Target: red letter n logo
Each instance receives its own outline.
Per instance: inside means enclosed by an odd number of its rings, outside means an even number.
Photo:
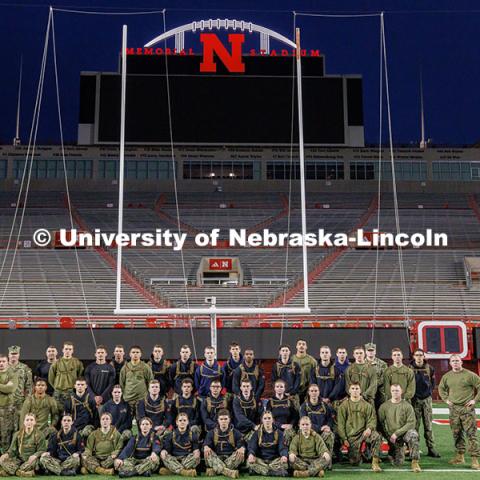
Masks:
[[[216,72],[217,66],[214,60],[214,54],[215,52],[230,73],[241,73],[245,72],[245,66],[242,60],[242,45],[245,39],[243,34],[228,34],[228,40],[231,45],[231,53],[229,53],[216,34],[210,33],[204,33],[200,35],[200,40],[203,44],[203,61],[200,65],[200,72]]]

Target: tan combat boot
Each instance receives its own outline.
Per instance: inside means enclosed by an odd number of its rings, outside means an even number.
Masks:
[[[161,467],[159,471],[159,474],[163,476],[166,476],[173,475],[173,474],[168,468],[162,467]]]
[[[478,459],[478,457],[471,457],[471,468],[475,470],[480,470],[480,465]]]
[[[17,470],[16,475],[16,476],[21,477],[28,478],[33,477],[35,476],[35,472],[33,470],[29,471]]]
[[[182,469],[180,473],[180,475],[190,477],[196,477],[197,475],[197,471],[194,469]]]
[[[458,453],[457,453],[454,458],[450,459],[448,463],[452,465],[460,465],[465,463],[465,461],[464,454]]]
[[[299,478],[305,478],[309,477],[309,475],[308,471],[304,471],[296,470],[293,472],[293,476]]]
[[[87,469],[85,468],[87,467],[81,467],[80,473],[83,475],[88,475],[89,473]]]
[[[211,477],[216,476],[215,472],[213,468],[207,468],[206,471],[206,476]]]
[[[0,467],[0,477],[8,477],[9,475],[4,469]]]
[[[239,478],[239,474],[238,470],[228,469],[229,468],[224,468],[223,473],[226,476],[233,479]]]
[[[319,478],[323,478],[325,474],[324,470],[322,469],[320,469],[317,475]]]
[[[411,465],[411,469],[414,473],[418,473],[422,471],[418,460],[412,460]]]
[[[378,472],[382,472],[382,470],[379,464],[379,458],[377,457],[373,457],[372,460],[371,468],[373,472],[378,473]]]
[[[95,469],[95,473],[98,474],[108,476],[113,476],[114,474],[114,469],[112,468],[108,468],[98,467]]]

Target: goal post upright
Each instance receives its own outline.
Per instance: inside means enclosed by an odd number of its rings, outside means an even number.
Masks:
[[[303,306],[297,307],[225,307],[213,305],[209,307],[177,308],[121,308],[122,252],[121,244],[117,245],[116,304],[114,315],[208,315],[216,317],[216,315],[295,315],[310,314],[308,290],[308,264],[306,240],[307,229],[306,218],[305,165],[303,123],[302,84],[300,34],[300,28],[295,28],[295,42],[270,29],[248,22],[236,20],[209,19],[190,23],[173,29],[158,36],[144,46],[150,47],[170,37],[182,35],[186,32],[192,32],[205,29],[238,29],[260,33],[260,35],[272,37],[295,50],[296,62],[296,72],[299,144],[300,183],[301,203],[302,259],[304,299]],[[121,104],[119,196],[118,209],[118,234],[120,239],[123,232],[123,215],[125,131],[126,79],[127,69],[127,26],[124,24],[122,39]]]

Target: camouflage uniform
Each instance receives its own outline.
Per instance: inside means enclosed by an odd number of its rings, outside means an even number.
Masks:
[[[300,432],[294,437],[290,445],[289,452],[296,455],[296,459],[291,465],[294,470],[303,471],[308,471],[309,476],[317,476],[321,470],[327,469],[330,465],[330,461],[327,461],[322,455],[329,452],[321,436],[312,430],[308,438],[307,438]]]
[[[276,428],[271,432],[266,432],[262,425],[253,435],[248,444],[248,454],[255,455],[255,461],[248,464],[251,473],[266,476],[287,476],[288,462],[282,462],[281,457],[288,457],[288,449],[283,440],[283,434],[281,430]]]
[[[374,406],[374,402],[377,394],[377,374],[374,368],[370,365],[366,363],[362,364],[354,363],[348,367],[345,373],[346,391],[348,392],[349,388],[352,383],[357,383],[360,385],[363,398]]]
[[[64,408],[65,402],[69,399],[73,392],[73,387],[77,378],[83,374],[84,368],[82,363],[77,358],[73,357],[67,359],[63,357],[51,364],[48,376],[48,383],[53,386],[54,390],[53,398],[56,400],[59,413],[62,413]]]
[[[454,440],[455,447],[458,454],[464,454],[466,450],[465,437],[468,439],[468,452],[473,457],[480,457],[480,449],[477,436],[477,428],[475,410],[475,406],[469,407],[464,406],[471,400],[478,401],[480,396],[480,377],[464,368],[460,372],[449,371],[443,376],[439,385],[439,393],[443,401],[449,400],[453,404],[450,408],[450,424]]]
[[[191,453],[183,457],[175,457],[171,454],[167,454],[163,462],[166,467],[172,472],[176,474],[180,474],[182,470],[195,469],[200,463],[200,458],[196,458],[193,453]]]
[[[91,433],[88,438],[85,450],[82,456],[82,465],[90,473],[95,473],[95,470],[100,467],[108,469],[113,467],[114,459],[119,454],[122,447],[122,442],[120,433],[112,426],[107,433],[103,433],[101,429],[98,429]]]
[[[380,449],[382,441],[382,437],[376,430],[377,420],[375,411],[371,404],[362,399],[356,402],[350,399],[346,399],[341,405],[337,413],[338,434],[341,441],[348,441],[349,445],[349,459],[351,464],[359,464],[361,461],[361,446],[364,441],[370,447],[372,456],[378,458],[380,454]],[[365,439],[362,433],[368,429],[372,430],[370,436]]]
[[[15,407],[13,404],[13,395],[17,387],[17,377],[10,368],[5,371],[0,373],[0,453],[5,453],[9,448],[15,428],[14,421]],[[12,386],[6,386],[10,381]]]
[[[408,446],[410,453],[410,459],[418,461],[420,458],[419,441],[419,437],[418,433],[415,429],[416,417],[411,405],[407,400],[402,400],[398,403],[394,403],[389,400],[382,404],[378,413],[378,418],[385,436],[389,442],[395,465],[402,465],[404,461],[404,444]],[[395,443],[390,443],[390,438],[394,433],[397,437]]]
[[[33,472],[39,468],[39,459],[42,453],[46,451],[47,447],[47,443],[45,438],[40,431],[34,428],[32,432],[28,435],[23,428],[14,434],[11,445],[8,451],[8,457],[2,462],[0,462],[0,466],[8,475],[12,476],[16,474],[19,469],[22,472]],[[32,462],[28,464],[28,460],[33,454],[37,458]]]
[[[455,406],[450,407],[450,424],[454,440],[455,449],[459,454],[464,454],[466,450],[466,446],[465,437],[468,441],[468,453],[473,457],[480,457],[480,450],[477,435],[477,425],[475,411],[475,407]]]
[[[148,386],[150,382],[154,377],[152,370],[145,362],[141,361],[135,365],[130,361],[123,366],[120,372],[119,382],[122,388],[123,394],[123,400],[129,404],[133,418],[135,416],[138,402],[148,394]]]
[[[40,464],[46,472],[50,472],[60,477],[62,470],[73,470],[77,471],[80,467],[81,461],[79,456],[69,456],[66,460],[62,462],[58,459],[51,456],[40,457]]]
[[[369,365],[373,367],[376,373],[377,379],[377,392],[375,398],[375,405],[377,409],[385,400],[383,393],[384,375],[385,371],[388,367],[387,363],[381,359],[376,357],[373,361],[369,362],[368,360],[366,361]]]
[[[214,470],[216,475],[222,475],[225,469],[237,470],[240,465],[244,462],[244,457],[237,456],[235,452],[228,456],[219,456],[212,451],[209,456],[205,458],[205,462],[208,467]]]
[[[131,438],[118,457],[123,463],[118,469],[119,474],[129,476],[134,474],[140,476],[147,473],[152,473],[158,470],[160,463],[160,445],[154,431],[152,430],[146,435],[139,434],[136,438]],[[156,454],[158,458],[152,459],[151,457],[152,452]]]
[[[244,440],[240,432],[231,426],[224,432],[218,427],[208,433],[204,442],[205,447],[209,447],[211,450],[210,455],[205,457],[205,462],[208,467],[213,469],[217,475],[222,475],[226,469],[237,470],[240,465],[244,462],[244,457],[237,457],[236,454],[239,449],[244,448]]]
[[[32,377],[32,370],[25,364],[20,362],[14,366],[10,365],[10,370],[12,370],[17,377],[18,382],[17,387],[14,393],[13,397],[15,409],[15,430],[19,429],[20,412],[26,397],[32,393],[33,380]]]
[[[40,464],[43,469],[56,475],[61,475],[63,470],[72,470],[77,471],[80,467],[80,454],[83,447],[81,438],[76,430],[73,427],[67,434],[63,430],[51,436],[49,440],[48,451],[49,455],[40,457]]]
[[[20,424],[22,424],[26,414],[31,413],[35,414],[36,420],[36,427],[44,434],[45,438],[49,438],[50,434],[56,432],[54,426],[58,424],[59,417],[57,405],[54,399],[48,395],[41,398],[34,394],[27,397],[27,398],[24,402],[20,412]]]
[[[281,462],[281,458],[277,458],[273,460],[269,461],[261,459],[256,456],[254,463],[248,463],[251,472],[258,475],[267,476],[288,476],[288,462]]]
[[[412,406],[413,406],[416,418],[416,429],[418,433],[420,428],[420,423],[423,422],[424,431],[424,435],[427,447],[429,450],[434,448],[435,446],[434,436],[432,428],[433,418],[432,401],[432,397],[428,397],[424,399],[418,399],[416,398],[412,399]]]

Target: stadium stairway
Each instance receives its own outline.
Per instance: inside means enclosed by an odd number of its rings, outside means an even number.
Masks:
[[[336,248],[319,262],[308,274],[308,284],[310,285],[320,277],[323,272],[348,250],[345,246],[341,248]],[[273,308],[282,306],[287,303],[302,291],[304,287],[303,277],[288,290],[277,297],[269,306]],[[378,197],[375,195],[371,200],[369,207],[362,216],[353,230],[357,230],[364,227],[377,209],[378,207]]]
[[[469,196],[469,205],[475,214],[475,215],[479,222],[480,222],[480,208],[476,200],[476,197],[472,194],[470,195]]]
[[[163,301],[156,295],[147,290],[143,284],[136,277],[133,273],[127,270],[123,264],[122,267],[122,281],[128,284],[147,300],[150,305],[159,308],[165,308],[169,304]],[[111,267],[116,272],[117,270],[117,262],[115,258],[103,248],[99,247],[94,247],[94,249]],[[80,227],[83,231],[89,231],[88,227],[75,207],[71,205],[72,216],[74,220]]]

